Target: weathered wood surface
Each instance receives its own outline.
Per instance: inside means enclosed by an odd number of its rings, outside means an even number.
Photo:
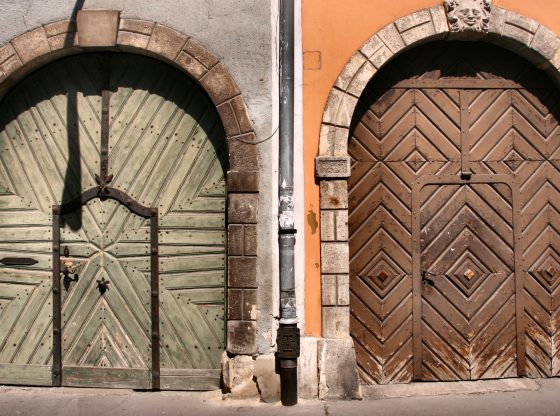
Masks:
[[[375,77],[362,96],[353,119],[349,149],[352,160],[352,174],[349,183],[351,334],[354,338],[361,376],[365,383],[409,382],[414,378],[437,379],[470,379],[513,375],[558,376],[560,369],[560,259],[558,212],[560,164],[559,94],[544,74],[520,58],[488,45],[446,42],[417,48],[397,59]],[[439,300],[428,297],[418,282],[424,267],[430,267],[429,258],[443,252],[450,240],[435,247],[424,247],[422,262],[412,265],[414,240],[424,245],[426,234],[413,235],[412,189],[419,179],[430,176],[459,178],[460,173],[476,175],[505,175],[513,185],[494,183],[476,188],[444,186],[423,190],[421,215],[429,222],[427,215],[445,223],[450,233],[458,236],[467,226],[495,237],[482,252],[497,252],[487,260],[488,267],[504,266],[504,273],[491,272],[488,282],[502,282],[498,294],[483,306],[484,295],[461,292],[454,283]],[[471,327],[476,301],[486,320],[476,333]],[[471,217],[459,216],[469,200],[473,207]],[[417,316],[413,316],[413,298],[423,302]],[[513,209],[512,188],[519,197],[518,208]],[[446,271],[443,256],[432,261]],[[490,316],[490,307],[501,308],[496,317]],[[483,224],[490,224],[500,231],[484,230]],[[436,319],[443,315],[457,327]],[[465,237],[462,246],[464,251],[471,239]],[[453,344],[453,349],[436,339]]]

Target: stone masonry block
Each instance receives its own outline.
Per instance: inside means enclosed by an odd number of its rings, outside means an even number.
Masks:
[[[48,41],[51,51],[54,51],[71,47],[78,46],[78,36],[77,32],[69,32],[57,35],[48,38]]]
[[[349,274],[349,247],[347,242],[341,243],[328,242],[326,243],[321,243],[321,272],[325,274]]]
[[[366,59],[359,50],[351,57],[336,81],[334,85],[342,90],[347,90],[347,89],[355,75],[364,64],[366,61]]]
[[[229,171],[227,175],[227,186],[228,192],[232,192],[236,193],[243,192],[259,192],[259,180],[260,176],[258,171]]]
[[[521,28],[509,24],[505,24],[503,30],[503,36],[507,37],[527,46],[531,44],[533,38],[533,34]]]
[[[227,316],[228,320],[242,320],[243,291],[243,289],[236,289],[228,288],[228,302],[227,309],[228,311]]]
[[[403,33],[402,32],[402,37],[407,46],[409,46],[421,42],[426,42],[435,35],[435,31],[431,21],[427,23],[413,28]]]
[[[228,287],[235,288],[257,288],[257,257],[236,257],[230,256],[228,259]]]
[[[242,319],[247,321],[252,320],[257,320],[257,289],[244,289],[243,292],[242,317]]]
[[[356,106],[359,99],[349,94],[345,93],[342,98],[337,112],[335,125],[349,128],[351,123],[352,118],[354,114]]]
[[[247,399],[260,397],[255,380],[256,376],[255,371],[255,361],[252,356],[240,355],[230,358],[225,352],[222,356],[222,378],[224,390],[230,394],[232,399]]]
[[[322,306],[337,306],[337,275],[322,275],[321,286]]]
[[[322,277],[321,300],[323,306],[348,306],[350,303],[350,289],[348,285],[348,275],[344,275],[324,274]]]
[[[342,307],[334,306],[336,307],[327,306],[322,308],[322,333],[324,338],[337,339],[343,339],[349,337],[349,332],[350,312],[349,307]]]
[[[117,39],[117,44],[120,46],[129,46],[135,48],[142,49],[146,49],[150,40],[150,36],[131,32],[119,31]]]
[[[229,156],[229,166],[231,170],[246,171],[255,171],[259,169],[257,147],[253,143],[255,140],[255,135],[252,133],[241,136],[227,139]]]
[[[0,71],[1,71],[7,76],[8,76],[23,65],[21,61],[17,55],[13,55],[5,61],[4,62],[0,64]]]
[[[382,29],[378,32],[378,36],[382,39],[386,46],[390,49],[394,55],[399,52],[406,47],[395,25],[391,24]]]
[[[360,69],[356,74],[347,89],[347,92],[358,98],[362,95],[362,93],[372,78],[376,74],[377,70],[371,62],[367,61]]]
[[[257,352],[256,343],[256,322],[252,321],[228,321],[227,326],[227,351],[233,354],[239,354],[252,355]]]
[[[317,348],[318,354],[319,394],[319,399],[323,400],[350,399],[361,399],[360,382],[353,341],[350,337],[343,339],[319,339]]]
[[[194,78],[198,80],[204,76],[207,72],[207,69],[198,61],[186,52],[181,51],[175,61],[177,65],[178,65],[188,73]]]
[[[531,43],[530,47],[542,55],[548,60],[552,60],[556,53],[560,47],[560,41],[554,32],[543,26],[540,26],[537,31]]]
[[[298,361],[298,397],[305,399],[318,399],[318,368],[317,363],[318,359],[317,354],[317,345],[318,339],[313,337],[307,337],[303,336],[300,340],[301,348],[300,347],[301,352]]]
[[[240,224],[229,224],[228,227],[228,256],[244,256],[244,226]]]
[[[117,37],[119,21],[119,16],[120,12],[115,10],[79,10],[77,17],[77,27],[79,42],[79,46],[84,47],[100,47],[115,46],[117,41]]]
[[[527,17],[517,13],[510,11],[508,11],[506,19],[506,23],[522,29],[534,35],[538,29],[539,23]]]
[[[193,39],[190,39],[184,47],[184,49],[188,54],[192,56],[203,65],[208,69],[212,68],[219,62],[218,59],[199,43]]]
[[[204,76],[202,77],[200,81],[202,85],[208,93],[211,99],[216,106],[236,96],[240,95],[240,91],[222,63],[218,63]]]
[[[241,133],[245,134],[253,131],[253,126],[251,121],[248,116],[248,111],[246,107],[243,98],[240,96],[236,96],[238,97],[233,98],[230,102],[234,110]]]
[[[254,194],[229,194],[228,199],[228,220],[230,223],[247,224],[257,224],[258,204],[258,195]]]
[[[144,20],[136,19],[121,19],[119,29],[122,31],[131,32],[145,35],[150,36],[154,30],[155,24],[154,22]]]
[[[498,35],[502,35],[507,15],[508,12],[504,9],[494,6],[492,9],[490,20],[489,33]]]
[[[226,132],[226,135],[230,137],[240,135],[240,130],[234,108],[233,107],[230,102],[226,102],[216,107],[223,125]],[[206,71],[202,65],[200,65],[203,70]]]
[[[321,241],[329,242],[332,241],[348,241],[348,210],[321,210]]]
[[[280,401],[280,379],[279,374],[276,373],[276,358],[274,354],[270,354],[268,355],[261,355],[256,358],[255,363],[255,368],[254,372],[261,400],[267,403],[274,403]]]
[[[365,56],[369,58],[370,57],[377,51],[384,46],[385,46],[382,40],[376,35],[375,35],[369,39],[361,46],[360,50]]]
[[[320,134],[319,153],[320,157],[325,156],[337,156],[348,157],[347,152],[347,145],[349,134],[349,129],[347,128],[332,126],[326,124],[322,124]]]
[[[348,208],[348,197],[347,182],[344,180],[322,180],[320,183],[320,209],[344,209]]]
[[[0,48],[0,64],[4,62],[14,55],[16,54],[15,50],[11,44],[9,43],[8,43],[1,47]]]
[[[338,109],[343,98],[345,94],[345,92],[335,88],[333,88],[330,93],[328,97],[323,116],[323,122],[330,124],[336,124],[336,120]]]
[[[24,64],[38,57],[46,54],[50,52],[50,47],[48,43],[45,31],[43,27],[39,27],[39,28],[25,33],[15,38],[11,42],[19,57]]]
[[[383,46],[370,57],[370,62],[378,69],[380,69],[388,60],[392,58],[393,54],[388,47],[384,46]]]
[[[441,5],[430,8],[430,11],[435,32],[435,33],[440,34],[444,34],[449,32],[449,28],[447,16],[445,11],[443,5]]]
[[[75,22],[68,20],[64,20],[56,22],[44,26],[45,32],[47,37],[50,37],[76,31],[76,27]]]
[[[257,256],[257,246],[258,242],[257,235],[257,229],[256,225],[245,225],[244,228],[245,233],[244,234],[244,254],[247,256]]]
[[[422,25],[431,21],[430,9],[424,9],[409,15],[396,20],[395,25],[400,33],[407,31],[415,27]]]
[[[320,156],[316,158],[316,174],[317,178],[346,178],[350,177],[351,172],[351,168],[350,159],[348,156],[343,157],[327,156]]]
[[[156,25],[150,38],[147,49],[165,57],[170,60],[174,61],[178,56],[189,38],[189,37],[173,29],[160,25]]]

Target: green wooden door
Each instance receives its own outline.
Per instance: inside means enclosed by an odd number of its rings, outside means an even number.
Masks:
[[[99,173],[102,127],[102,90],[109,88],[108,173],[113,176],[110,185],[141,205],[158,209],[161,389],[207,389],[219,387],[220,357],[224,347],[225,223],[225,135],[211,102],[191,79],[173,69],[150,58],[121,54],[94,54],[63,59],[33,74],[12,91],[0,106],[0,254],[6,257],[34,258],[38,263],[0,265],[0,383],[49,385],[51,379],[53,327],[52,322],[52,207],[69,201],[96,185],[95,175]],[[61,249],[68,247],[79,280],[62,289],[62,380],[64,385],[150,388],[152,365],[149,220],[134,214],[116,200],[93,199],[76,211],[61,217]],[[109,281],[109,289],[102,295],[97,288],[97,280]]]

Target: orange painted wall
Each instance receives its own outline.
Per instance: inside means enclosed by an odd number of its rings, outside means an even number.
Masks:
[[[442,1],[424,0],[302,0],[303,64],[303,109],[305,181],[305,201],[306,223],[305,231],[306,245],[305,261],[306,331],[308,336],[321,336],[320,239],[319,206],[319,189],[315,179],[314,162],[318,150],[320,126],[324,107],[330,90],[347,61],[363,42],[386,25],[401,17],[421,9],[443,3]],[[494,0],[494,5],[518,12],[535,20],[560,35],[560,2],[556,0]]]

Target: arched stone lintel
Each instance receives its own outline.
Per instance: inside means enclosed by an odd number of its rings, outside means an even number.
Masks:
[[[81,47],[75,21],[65,20],[43,25],[20,35],[0,47],[0,99],[19,81],[36,69],[59,58],[91,51],[104,51],[127,52],[145,55],[164,61],[183,71],[196,81],[208,95],[219,113],[228,140],[229,168],[227,173],[228,207],[227,215],[228,249],[227,295],[228,299],[227,322],[227,351],[232,354],[256,355],[256,317],[253,312],[256,308],[257,292],[257,236],[259,177],[259,165],[254,128],[239,88],[222,62],[203,45],[188,35],[152,21],[133,19],[119,19],[116,46],[112,47]]]
[[[509,10],[493,6],[488,34],[476,32],[466,32],[456,33],[450,32],[446,14],[442,5],[417,11],[386,26],[366,41],[349,60],[340,74],[329,94],[323,115],[318,157],[348,157],[347,146],[350,124],[359,98],[370,80],[389,61],[403,52],[419,44],[441,39],[452,40],[479,40],[496,44],[524,57],[540,68],[548,72],[552,79],[560,85],[560,39],[551,30],[532,19]],[[323,162],[317,159],[317,176],[321,179],[322,171],[320,166]]]

